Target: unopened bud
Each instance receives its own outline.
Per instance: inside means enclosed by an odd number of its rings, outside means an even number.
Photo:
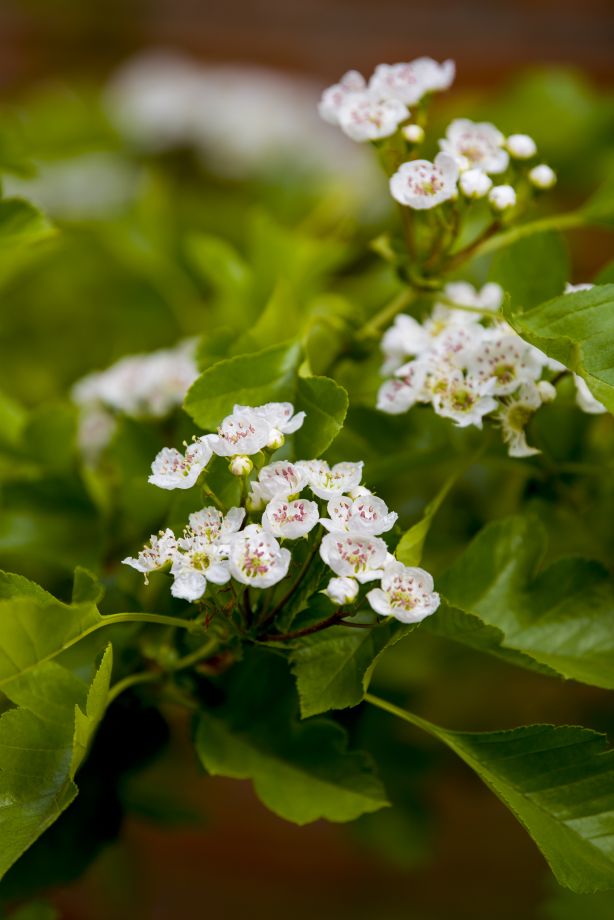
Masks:
[[[523,134],[513,134],[508,137],[506,143],[507,148],[510,154],[514,159],[523,160],[529,159],[535,155],[537,151],[537,146],[534,140],[529,135]]]
[[[424,129],[420,125],[414,124],[410,124],[402,128],[402,134],[409,143],[414,144],[419,144],[423,142],[425,137]]]
[[[351,603],[356,599],[359,589],[359,585],[353,578],[347,577],[335,577],[330,580],[327,587],[323,592],[335,604],[342,605]]]
[[[229,469],[232,474],[236,476],[246,476],[252,471],[253,467],[252,461],[249,456],[241,455],[237,455],[232,457],[229,463]]]
[[[272,428],[271,430],[269,439],[267,443],[267,447],[272,450],[276,450],[283,446],[285,442],[285,436],[280,430],[276,428]]]
[[[460,174],[459,182],[461,190],[466,197],[472,199],[478,199],[482,198],[489,192],[492,187],[492,181],[488,175],[480,169],[470,169]]]
[[[501,212],[512,208],[516,203],[516,193],[514,189],[511,185],[500,185],[492,188],[488,196],[490,203],[495,210]]]
[[[555,173],[547,164],[539,164],[529,171],[529,179],[533,186],[541,190],[546,190],[551,188],[556,184],[557,178]]]

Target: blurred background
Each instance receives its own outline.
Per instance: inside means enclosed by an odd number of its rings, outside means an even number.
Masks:
[[[376,64],[427,55],[457,60],[456,87],[434,108],[435,127],[460,114],[492,120],[504,131],[528,132],[560,177],[550,208],[570,208],[590,194],[614,166],[614,7],[606,0],[443,0],[428,4],[405,0],[242,0],[224,4],[189,0],[108,0],[103,5],[66,0],[4,0],[0,6],[0,150],[4,195],[25,195],[61,229],[25,253],[9,245],[0,256],[0,385],[11,411],[32,413],[26,426],[32,449],[50,456],[51,475],[28,474],[28,489],[37,488],[35,512],[24,497],[24,482],[7,474],[3,481],[0,563],[62,590],[75,563],[95,564],[100,552],[91,492],[72,478],[70,459],[57,455],[57,431],[75,434],[77,421],[64,406],[71,388],[82,377],[130,354],[168,347],[202,333],[212,333],[209,356],[216,356],[216,333],[229,318],[242,321],[236,305],[251,274],[244,322],[250,322],[271,296],[282,264],[297,310],[365,308],[385,302],[391,282],[379,268],[362,264],[368,242],[390,218],[383,179],[366,151],[317,119],[318,93],[350,67],[369,73]],[[80,778],[82,815],[44,836],[51,839],[0,887],[5,902],[35,893],[35,877],[64,920],[161,920],[240,916],[400,920],[531,918],[557,920],[614,915],[612,898],[582,899],[556,889],[538,852],[507,810],[453,757],[403,726],[384,734],[381,717],[342,715],[355,737],[378,752],[396,809],[346,827],[320,824],[300,829],[280,821],[261,806],[247,784],[203,777],[188,741],[189,728],[174,710],[163,714],[126,698],[96,743],[104,778],[85,767]],[[443,726],[476,730],[563,719],[605,730],[614,728],[606,693],[528,674],[421,633],[418,641],[398,645],[376,677],[381,689]],[[142,437],[126,418],[129,447],[113,460],[129,473],[133,491],[118,500],[129,549],[162,511],[143,502],[141,484],[160,432]],[[486,520],[492,495],[469,482],[459,518],[443,516],[433,541],[444,562]],[[438,468],[418,474],[411,483],[372,462],[373,476],[409,522],[436,488]],[[541,495],[543,515],[562,549],[604,552],[613,539],[572,518],[573,504],[556,513]],[[611,237],[598,231],[574,235],[567,257],[569,281],[591,281],[612,256]],[[589,425],[562,408],[542,436],[568,459],[577,459]],[[446,455],[449,433],[436,421],[413,442]],[[524,473],[513,471],[497,501],[500,514],[528,487]],[[97,855],[86,828],[108,841]],[[601,434],[590,441],[599,456]],[[65,525],[67,495],[73,518]]]

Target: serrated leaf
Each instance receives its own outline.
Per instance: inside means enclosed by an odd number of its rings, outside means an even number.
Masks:
[[[453,485],[464,470],[460,468],[448,478],[433,500],[426,506],[423,516],[420,521],[410,527],[402,536],[395,550],[395,557],[406,566],[418,566],[421,562],[424,549],[424,544],[435,516]]]
[[[358,705],[364,697],[372,672],[381,653],[388,647],[395,644],[411,632],[417,624],[402,624],[397,621],[390,620],[378,624],[369,629],[352,629],[341,627],[332,627],[319,633],[301,638],[293,643],[290,656],[292,671],[296,679],[302,718],[323,713],[332,709],[341,709]]]
[[[105,710],[112,667],[112,653],[109,645],[90,687],[51,660],[41,663],[4,684],[3,691],[17,707],[4,713],[0,719],[0,835],[3,845],[0,855],[0,877],[70,804],[78,792],[75,782],[75,774],[86,753],[92,736]]]
[[[199,427],[210,430],[215,429],[223,418],[231,412],[235,403],[257,406],[270,401],[281,401],[293,398],[296,372],[300,361],[300,346],[295,343],[287,343],[249,354],[238,356],[220,361],[209,368],[197,379],[188,392],[183,406]]]
[[[27,201],[17,198],[0,200],[0,247],[29,244],[49,237],[55,234],[56,230],[43,214]]]
[[[506,311],[508,321],[522,337],[584,378],[595,397],[607,407],[610,412],[614,412],[614,284],[597,285],[591,290],[562,295],[525,312]]]
[[[298,377],[296,388],[295,407],[297,411],[306,411],[306,417],[302,426],[295,435],[295,444],[297,457],[318,457],[328,448],[343,426],[348,407],[348,396],[346,390],[328,377]]]
[[[346,732],[334,722],[320,718],[303,722],[298,721],[296,697],[284,662],[270,652],[258,651],[247,657],[239,673],[230,680],[226,704],[216,709],[199,713],[195,738],[196,749],[205,768],[210,774],[251,780],[258,796],[267,807],[281,817],[301,825],[323,818],[333,821],[349,821],[387,805],[386,795],[366,753],[348,750]]]
[[[605,736],[584,728],[572,726],[530,725],[507,731],[472,733],[449,731],[377,698],[368,695],[369,702],[419,727],[438,738],[466,762],[512,812],[532,837],[550,865],[559,883],[576,891],[586,893],[614,887],[614,751],[607,749]]]
[[[546,549],[546,535],[537,518],[514,517],[492,523],[482,530],[453,566],[438,579],[438,588],[450,608],[459,608],[465,615],[443,608],[427,624],[427,628],[439,634],[509,658],[513,663],[533,666],[524,656],[528,656],[539,668],[603,688],[614,689],[614,585],[611,577],[601,564],[574,557],[558,560],[543,571],[538,571]],[[499,634],[479,629],[483,628],[499,630]]]

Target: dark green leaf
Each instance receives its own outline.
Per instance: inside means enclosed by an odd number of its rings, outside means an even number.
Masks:
[[[512,308],[516,310],[526,310],[562,293],[569,276],[569,261],[564,241],[559,234],[552,232],[536,234],[530,237],[520,239],[494,255],[489,272],[489,279],[500,284],[510,296]]]
[[[54,235],[56,231],[44,215],[28,202],[21,199],[13,198],[0,201],[0,247],[29,244]]]
[[[323,818],[333,821],[350,821],[362,814],[378,810],[387,804],[385,793],[366,754],[347,750],[347,738],[343,728],[331,721],[320,718],[299,723],[295,696],[284,662],[272,654],[260,651],[246,659],[240,673],[231,681],[227,702],[221,707],[199,714],[194,744],[208,773],[240,779],[251,779],[258,796],[268,808],[280,816],[301,825]]]

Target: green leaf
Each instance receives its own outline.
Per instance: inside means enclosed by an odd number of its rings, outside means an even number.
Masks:
[[[205,371],[194,383],[187,394],[184,405],[187,412],[201,428],[212,430],[216,428],[224,417],[231,412],[235,403],[256,406],[271,401],[292,399],[294,391],[294,380],[300,359],[300,346],[295,343],[286,343],[254,353],[243,355],[220,361]]]
[[[210,774],[251,780],[258,796],[267,807],[281,817],[301,825],[323,818],[337,822],[349,821],[387,805],[386,795],[366,753],[348,750],[346,732],[334,722],[322,718],[301,722],[297,718],[297,702],[285,663],[273,654],[258,650],[245,660],[238,674],[232,674],[225,705],[198,715],[195,741],[196,749],[205,768]]]
[[[56,233],[55,229],[43,214],[28,202],[22,199],[14,198],[0,201],[0,247],[29,244],[50,237]]]
[[[302,427],[297,432],[295,438],[296,456],[301,457],[318,457],[328,448],[343,426],[348,406],[348,396],[346,390],[327,377],[311,377],[298,377],[295,401],[296,411],[306,411],[306,417]]]
[[[0,443],[8,446],[15,447],[19,444],[23,430],[27,422],[27,413],[22,406],[6,394],[0,391]]]
[[[40,901],[35,901],[21,907],[10,915],[10,920],[58,920],[59,914],[55,907],[48,903]]]
[[[301,715],[304,718],[331,710],[356,706],[362,701],[378,658],[386,648],[395,644],[411,632],[417,624],[404,625],[396,621],[385,621],[374,626],[370,629],[352,629],[341,627],[333,627],[295,641],[292,646],[290,657],[292,670],[295,677],[300,701]]]
[[[0,719],[0,835],[4,843],[0,855],[0,878],[31,844],[49,827],[74,799],[78,791],[74,781],[76,772],[86,753],[92,736],[105,710],[112,665],[112,653],[109,645],[90,687],[54,662],[47,661],[22,674],[3,686],[3,690],[17,708],[7,710]]]
[[[195,234],[187,240],[187,251],[190,262],[202,277],[215,288],[218,293],[222,294],[230,300],[242,300],[248,297],[253,281],[251,269],[245,261],[233,247],[225,239],[205,234]]]
[[[521,336],[573,371],[583,376],[593,393],[610,411],[614,413],[614,284],[596,286],[591,290],[562,295],[523,313],[506,310],[508,321]]]
[[[471,646],[510,658],[514,663],[548,669],[562,676],[607,689],[614,689],[614,582],[601,563],[573,557],[561,559],[539,572],[547,544],[545,532],[537,519],[514,517],[493,523],[482,530],[453,566],[438,579],[438,588],[449,607],[443,607],[427,625],[428,629]]]
[[[603,225],[607,227],[614,227],[614,171],[612,171],[605,181],[582,207],[581,212],[585,218],[587,223]]]
[[[605,736],[584,728],[571,726],[531,725],[508,731],[473,733],[449,731],[405,711],[376,697],[366,696],[369,702],[421,728],[439,739],[464,760],[511,811],[532,837],[550,865],[559,883],[578,892],[587,893],[614,887],[614,751],[607,749]]]
[[[569,261],[565,244],[561,236],[554,232],[535,234],[529,238],[522,238],[494,255],[489,272],[489,280],[499,283],[510,296],[513,309],[526,310],[562,293],[569,275]]]

